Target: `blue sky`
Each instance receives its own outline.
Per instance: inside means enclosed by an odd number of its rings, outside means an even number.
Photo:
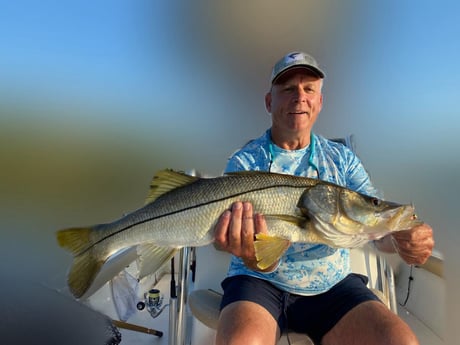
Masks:
[[[152,83],[148,82],[149,76],[144,73],[149,69],[147,37],[147,32],[149,24],[145,9],[150,9],[146,2],[109,1],[95,2],[82,1],[68,2],[49,1],[41,2],[30,1],[26,5],[22,2],[9,2],[2,10],[0,41],[2,50],[1,63],[7,69],[2,74],[6,75],[6,79],[19,92],[32,92],[45,97],[81,98],[83,102],[87,99],[112,102],[116,100],[123,102],[136,99]]]
[[[179,1],[119,1],[31,1],[5,2],[2,6],[0,26],[0,65],[2,69],[1,87],[4,95],[12,94],[24,101],[38,99],[43,103],[92,104],[109,108],[126,108],[143,114],[164,107],[175,113],[184,111],[174,98],[179,91],[183,100],[204,104],[200,98],[217,98],[221,105],[225,100],[220,93],[229,91],[232,98],[246,82],[246,71],[235,77],[235,66],[226,63],[225,56],[231,59],[234,54],[242,63],[248,42],[243,37],[239,37],[236,13],[234,23],[219,26],[220,16],[225,15],[219,7],[199,0],[195,6]],[[350,72],[362,74],[364,89],[369,85],[379,91],[366,95],[366,102],[374,104],[381,94],[389,93],[386,88],[405,96],[398,105],[409,108],[413,103],[424,102],[429,106],[430,98],[419,96],[428,92],[432,97],[441,98],[448,108],[456,98],[452,93],[458,85],[455,78],[445,78],[458,72],[456,66],[459,48],[456,39],[459,33],[456,15],[459,6],[448,3],[417,2],[415,7],[411,1],[375,3],[353,1],[341,6],[330,0],[323,7],[324,12],[341,32],[325,34],[327,41],[313,43],[316,55],[332,69],[341,67],[340,56],[329,56],[336,46],[343,44],[343,61],[351,61]],[[264,21],[263,13],[270,10],[253,6],[247,9],[261,14],[260,18],[252,16],[252,24],[243,23],[244,29],[269,35],[276,29]],[[309,25],[304,25],[304,31],[295,29],[296,17],[292,23],[283,23],[285,32],[302,40]],[[248,56],[246,69],[260,61],[256,56]],[[261,61],[268,71],[272,61],[268,58]],[[214,36],[213,30],[226,36],[220,40]],[[318,24],[320,36],[327,24]],[[224,79],[229,81],[230,85],[217,87]],[[270,48],[261,44],[261,55]],[[227,55],[227,44],[235,50]],[[176,87],[180,77],[181,91]],[[307,11],[309,6],[297,6]],[[241,47],[234,43],[241,39]],[[275,44],[274,51],[280,50]]]
[[[324,89],[325,104],[315,129],[318,133],[332,137],[354,134],[358,142],[358,151],[379,179],[392,171],[379,158],[381,154],[390,152],[397,163],[408,159],[397,149],[404,146],[421,166],[426,156],[432,157],[435,166],[452,164],[451,150],[436,151],[436,147],[454,148],[460,123],[457,107],[459,84],[459,29],[457,14],[460,7],[456,2],[408,1],[369,2],[365,1],[291,1],[285,4],[274,1],[229,2],[225,1],[116,1],[12,1],[3,3],[0,18],[0,105],[6,109],[14,105],[28,110],[14,114],[4,111],[1,120],[12,122],[23,120],[30,125],[57,126],[77,137],[87,131],[102,135],[109,129],[130,132],[123,138],[148,147],[167,141],[178,150],[189,149],[191,159],[204,159],[195,163],[214,174],[222,170],[223,162],[216,157],[226,157],[236,148],[263,131],[270,125],[270,119],[264,108],[263,100],[271,67],[275,60],[288,51],[305,50],[314,55],[326,71],[327,76]],[[208,160],[197,152],[204,150],[211,152]]]
[[[3,111],[0,120],[18,126],[53,128],[76,140],[90,136],[106,138],[127,146],[142,147],[146,152],[170,150],[170,158],[181,156],[177,163],[184,170],[195,168],[214,174],[222,171],[226,157],[238,147],[263,132],[270,124],[270,118],[264,108],[263,97],[268,88],[268,78],[273,62],[290,50],[304,50],[315,56],[326,72],[323,109],[315,128],[318,133],[330,137],[355,134],[359,154],[378,185],[390,196],[399,197],[398,174],[408,175],[421,168],[436,171],[440,168],[455,176],[457,136],[460,125],[457,103],[459,87],[460,31],[457,16],[460,6],[456,2],[406,1],[290,1],[286,4],[275,1],[146,1],[48,1],[11,1],[3,4],[0,16],[0,105],[4,109],[26,109],[20,112]]]

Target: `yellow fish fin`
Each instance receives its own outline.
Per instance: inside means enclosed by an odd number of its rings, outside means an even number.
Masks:
[[[290,245],[290,241],[283,238],[268,235],[266,234],[260,233],[255,235],[256,239],[254,243],[255,253],[257,261],[257,265],[261,270],[265,269],[269,267],[278,261]]]
[[[90,287],[95,278],[101,269],[105,262],[106,261],[95,259],[92,255],[91,251],[88,251],[74,258],[71,269],[68,275],[68,284],[69,288],[72,293],[76,298],[80,298]]]
[[[139,280],[146,276],[155,272],[174,256],[178,249],[169,247],[159,247],[152,244],[145,244],[137,246],[137,251],[138,255],[137,262],[139,269]]]
[[[179,187],[187,185],[199,179],[199,177],[191,176],[184,173],[166,169],[167,170],[162,170],[156,173],[151,181],[149,194],[144,204],[148,204],[154,201],[160,196],[170,191]]]
[[[74,259],[68,276],[68,285],[73,295],[77,298],[81,297],[89,288],[103,265],[107,259],[98,258],[94,255],[93,244],[91,241],[91,233],[93,232],[93,228],[90,227],[86,228],[72,228],[61,230],[57,232],[57,240],[60,246],[69,250],[74,255]]]
[[[57,240],[59,245],[64,248],[70,251],[72,254],[77,255],[87,249],[92,245],[91,240],[91,234],[93,230],[90,226],[85,228],[71,228],[57,231]]]

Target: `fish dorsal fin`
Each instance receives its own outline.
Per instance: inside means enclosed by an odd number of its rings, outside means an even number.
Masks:
[[[278,261],[288,248],[290,244],[290,241],[286,239],[274,236],[271,236],[263,233],[259,233],[255,235],[256,239],[254,243],[255,253],[257,261],[257,266],[261,269],[265,269],[269,267]]]
[[[191,176],[184,173],[166,169],[167,170],[162,170],[156,173],[151,181],[149,194],[144,204],[148,204],[156,200],[160,196],[170,191],[179,187],[187,185],[199,179],[199,177]]]

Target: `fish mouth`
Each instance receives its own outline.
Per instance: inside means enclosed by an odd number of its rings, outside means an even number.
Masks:
[[[387,222],[389,229],[394,230],[404,230],[409,229],[416,225],[421,223],[417,218],[415,211],[415,207],[412,205],[405,205],[400,207],[393,210],[390,217]]]

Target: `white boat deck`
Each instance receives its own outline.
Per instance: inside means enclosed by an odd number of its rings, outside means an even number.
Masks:
[[[396,302],[399,316],[405,320],[418,337],[421,345],[445,345],[442,336],[444,332],[444,286],[445,282],[441,274],[426,269],[393,263],[391,267],[398,267],[396,278]],[[154,319],[146,309],[140,311],[136,309],[126,322],[134,325],[156,330],[163,333],[162,337],[121,328],[122,339],[121,344],[191,345],[210,345],[214,343],[215,331],[193,317],[186,300],[182,318],[178,321],[178,307],[170,317],[170,306],[167,307]],[[183,272],[184,280],[188,282],[187,286],[182,287],[189,293],[195,289],[213,289],[220,292],[220,282],[222,275],[228,265],[229,256],[210,248],[203,247],[196,254],[198,268],[206,267],[206,270],[198,269],[196,273],[196,281],[192,282],[190,274]],[[158,289],[163,299],[163,305],[170,304],[171,271],[167,270],[157,276],[150,276],[145,278],[140,282],[138,292],[138,301],[144,301],[144,293],[153,288]],[[92,307],[113,319],[118,319],[109,283],[108,282],[87,300]],[[179,335],[179,342],[172,327],[170,331],[170,320],[184,324],[184,330]],[[352,267],[355,272],[360,272],[360,256],[367,251],[358,251],[358,256],[352,256]],[[305,344],[306,340],[298,341],[297,335],[292,335],[291,340],[292,345]],[[190,262],[176,263],[175,272],[181,272],[177,266],[190,268]],[[127,267],[134,275],[137,270],[136,263]],[[371,282],[376,280],[371,269],[369,277]],[[175,275],[176,286],[180,285],[179,278]],[[178,306],[180,296],[173,301]],[[402,301],[406,302],[405,306],[401,305]],[[189,256],[185,255],[180,260]],[[170,338],[170,333],[175,336]]]
[[[437,335],[426,325],[414,315],[405,308],[401,306],[398,306],[398,315],[405,320],[410,327],[418,337],[421,345],[445,345],[444,341]]]

